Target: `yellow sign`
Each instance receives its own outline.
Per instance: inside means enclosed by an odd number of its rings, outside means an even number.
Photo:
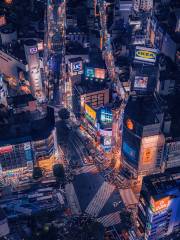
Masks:
[[[89,105],[85,104],[85,112],[94,120],[96,120],[96,111],[93,110]]]
[[[157,212],[164,210],[169,206],[170,198],[170,196],[168,196],[163,198],[159,200],[157,200],[157,201],[152,198],[151,199],[151,206],[152,210],[154,213]]]
[[[147,59],[156,59],[156,54],[154,52],[143,50],[139,50],[137,51],[136,52],[136,56],[139,57]]]

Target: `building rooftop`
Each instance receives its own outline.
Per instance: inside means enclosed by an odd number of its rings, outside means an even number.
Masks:
[[[69,42],[66,46],[66,55],[88,55],[89,51],[88,48],[84,48],[80,43],[74,42]]]
[[[35,140],[40,140],[40,139],[48,137],[51,131],[53,130],[54,126],[54,112],[52,108],[48,108],[47,111],[47,115],[43,118],[39,119],[35,118],[34,120],[34,113],[30,113],[29,111],[20,113],[18,114],[13,114],[13,116],[10,112],[6,117],[7,121],[0,123],[0,145],[3,146],[3,145],[19,143],[26,141]]]
[[[180,168],[172,168],[167,170],[163,173],[147,176],[143,179],[143,183],[147,188],[149,193],[156,198],[161,198],[166,195],[166,194],[174,189],[177,189],[180,194]]]
[[[88,80],[84,79],[84,81],[82,83],[78,84],[75,85],[75,87],[80,94],[81,95],[89,93],[103,90],[108,89],[110,88],[105,84],[105,82],[100,83],[102,84],[97,84],[97,82],[89,82]]]
[[[5,46],[1,46],[1,50],[12,57],[18,60],[19,62],[20,60],[23,64],[27,64],[27,63],[25,55],[24,46],[23,42],[14,42],[13,44]]]
[[[159,121],[156,115],[162,113],[160,107],[156,100],[153,96],[149,96],[133,97],[131,96],[129,99],[127,104],[125,110],[126,115],[131,119],[144,126],[147,125],[149,125],[159,123]]]
[[[102,54],[101,52],[96,50],[97,49],[93,49],[93,51],[91,51],[89,55],[90,61],[87,65],[87,66],[95,68],[101,68],[106,69],[105,61],[102,59]]]

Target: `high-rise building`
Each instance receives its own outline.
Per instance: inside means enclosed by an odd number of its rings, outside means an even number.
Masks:
[[[41,72],[39,56],[37,44],[38,43],[34,40],[27,40],[24,45],[26,58],[28,63],[29,73],[31,85],[32,94],[38,101],[43,102],[45,99],[45,95],[43,89]]]
[[[57,146],[56,131],[54,123],[54,114],[53,109],[47,108],[46,112],[37,105],[35,100],[33,100],[31,95],[21,95],[11,100],[11,104],[9,104],[11,110],[4,112],[0,112],[1,116],[0,127],[0,176],[2,180],[7,178],[11,179],[16,178],[22,175],[24,171],[31,173],[33,166],[38,166],[45,170],[52,170],[52,167],[55,162],[57,155]]]
[[[176,231],[178,232],[180,228],[180,178],[179,174],[180,168],[170,169],[172,170],[167,171],[163,174],[152,175],[144,178],[138,207],[138,216],[139,230],[142,234],[144,240],[150,240],[167,239],[165,237]]]
[[[142,177],[153,173],[161,171],[162,164],[163,158],[163,150],[165,141],[164,136],[161,131],[161,128],[163,120],[163,113],[156,99],[152,96],[145,96],[143,97],[137,96],[133,97],[130,97],[125,108],[124,113],[123,125],[122,140],[122,158],[123,168],[127,169],[131,174],[132,178],[137,180],[136,184],[141,184]]]

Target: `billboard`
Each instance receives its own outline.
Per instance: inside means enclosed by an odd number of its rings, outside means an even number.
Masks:
[[[82,74],[83,72],[83,66],[82,61],[79,61],[71,63],[71,72],[73,75]]]
[[[144,62],[155,63],[156,61],[156,59],[158,51],[156,49],[150,48],[141,47],[137,46],[135,50],[135,60],[141,61]]]
[[[168,207],[170,203],[170,196],[166,196],[168,197],[165,197],[159,200],[155,200],[151,197],[150,203],[150,207],[151,209],[154,213],[162,211],[168,208]]]
[[[104,136],[104,146],[111,146],[112,141],[112,137],[110,136]]]
[[[32,47],[29,49],[30,53],[31,54],[36,54],[38,51],[37,47]]]
[[[11,152],[13,151],[13,147],[11,145],[9,146],[0,147],[0,154],[12,153]]]
[[[146,90],[147,88],[148,81],[148,77],[146,76],[135,76],[134,85],[134,90]]]
[[[95,68],[95,78],[101,79],[105,79],[105,69]]]
[[[131,119],[127,119],[126,122],[126,126],[129,130],[133,130],[134,129],[134,125]]]
[[[94,78],[95,76],[95,69],[94,68],[86,67],[85,72],[85,76],[90,78]]]
[[[28,143],[24,143],[25,159],[26,157],[27,162],[34,160],[33,159],[31,148],[31,146],[30,142],[26,142]]]
[[[128,155],[128,158],[134,161],[136,160],[136,151],[125,142],[123,142],[123,146],[122,150],[123,148],[123,152],[127,157]]]
[[[111,123],[113,118],[111,109],[107,108],[101,108],[100,113],[100,121],[104,123]]]
[[[154,165],[157,160],[157,156],[159,147],[162,146],[163,146],[163,139],[161,139],[161,136],[157,135],[153,135],[155,136],[144,137],[142,138],[141,151],[141,160],[142,166],[148,164],[152,164]],[[149,166],[148,167],[149,169]]]
[[[154,155],[154,150],[150,148],[145,148],[143,152],[143,157],[142,155],[143,161],[144,164],[148,164],[152,163]]]
[[[85,112],[91,119],[95,121],[96,119],[96,111],[92,109],[89,105],[85,104],[84,108],[85,106]]]

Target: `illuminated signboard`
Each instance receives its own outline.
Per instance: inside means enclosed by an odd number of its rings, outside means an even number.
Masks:
[[[156,49],[151,48],[137,47],[136,46],[135,55],[135,60],[137,60],[145,62],[155,63],[156,61],[157,53],[158,53]]]
[[[104,146],[111,146],[111,142],[112,142],[111,136],[104,136]]]
[[[4,154],[9,153],[13,151],[13,147],[11,146],[3,146],[5,147],[1,147],[0,150],[0,154]]]
[[[105,69],[95,68],[95,78],[101,79],[105,79]]]
[[[134,90],[145,90],[147,87],[148,81],[148,77],[142,76],[135,76],[134,86]]]
[[[71,67],[72,65],[71,69],[72,68],[71,70],[74,72],[78,72],[82,71],[82,62],[79,61],[79,62],[72,63]]]
[[[24,150],[28,150],[31,149],[31,146],[29,142],[25,143],[24,144]]]
[[[112,122],[112,117],[113,119],[112,112],[109,108],[102,108],[100,111],[100,118],[101,122],[110,123]]]
[[[155,136],[144,137],[142,138],[141,149],[141,160],[142,166],[146,165],[147,164],[154,164],[156,160],[157,156],[158,149],[159,147],[164,145],[164,142],[165,140],[163,135],[153,135]]]
[[[143,163],[148,164],[148,163],[152,163],[153,159],[154,153],[152,148],[146,148],[145,150],[144,148],[143,155]]]
[[[154,200],[151,196],[150,207],[151,209],[154,213],[162,211],[168,208],[170,201],[170,196],[166,196],[168,197],[165,197],[159,200]]]
[[[85,111],[87,115],[88,113],[88,115],[91,119],[95,121],[96,119],[96,111],[94,111],[91,107],[86,104],[85,105]]]
[[[42,41],[38,43],[38,50],[41,51],[44,49],[44,45],[43,41]]]
[[[95,76],[95,70],[92,68],[87,67],[85,71],[86,78],[87,77],[94,78]]]
[[[126,125],[128,129],[133,130],[134,126],[134,125],[131,119],[127,119],[126,124]]]
[[[38,51],[37,47],[32,47],[29,49],[30,53],[31,54],[36,54]]]
[[[124,154],[126,154],[131,160],[135,160],[136,158],[136,151],[126,143],[124,141],[123,146],[123,150]]]

